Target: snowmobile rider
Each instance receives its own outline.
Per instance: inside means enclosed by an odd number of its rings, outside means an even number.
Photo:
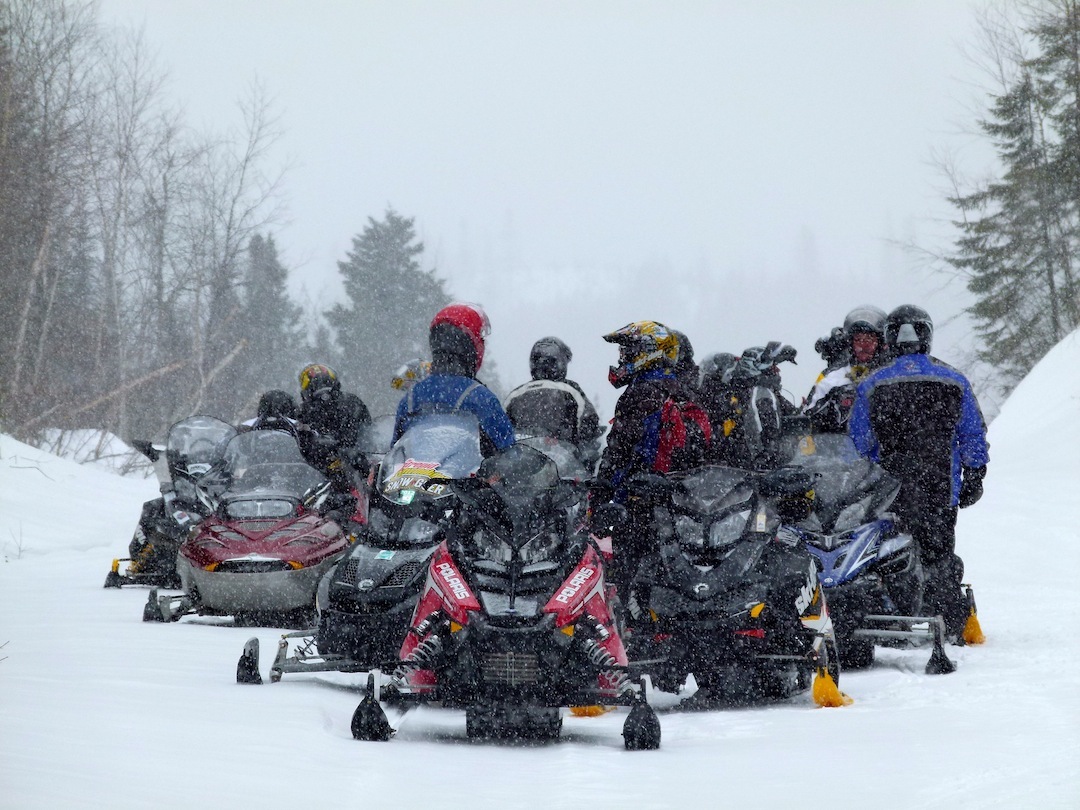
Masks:
[[[819,376],[801,411],[810,418],[812,429],[817,432],[846,433],[849,413],[854,399],[856,386],[885,360],[884,338],[886,312],[871,305],[864,305],[854,309],[845,317],[843,329],[845,352],[850,361],[833,369],[826,368]]]
[[[496,395],[475,378],[483,360],[486,336],[490,333],[490,322],[480,305],[465,303],[453,303],[438,311],[430,324],[429,341],[432,359],[430,376],[414,385],[398,405],[393,438],[395,443],[413,423],[429,414],[444,414],[464,411],[474,414],[479,422],[481,452],[485,457],[514,444],[514,429]]]
[[[693,468],[704,459],[711,433],[686,426],[685,444],[677,453],[664,446],[664,414],[676,406],[692,401],[691,392],[679,382],[675,370],[679,354],[679,342],[673,331],[655,321],[642,321],[629,324],[604,336],[603,340],[619,345],[619,361],[609,369],[609,382],[616,388],[625,388],[617,402],[606,446],[601,458],[597,480],[589,496],[592,510],[609,499],[626,506],[628,521],[617,529],[613,541],[614,554],[611,581],[625,594],[641,559],[651,550],[654,541],[651,523],[652,509],[647,492],[644,498],[629,491],[627,485],[636,472],[663,473]],[[697,406],[707,429],[707,415]]]
[[[331,367],[321,364],[309,364],[300,371],[301,404],[298,416],[298,444],[306,460],[329,477],[334,491],[324,506],[325,513],[341,525],[355,512],[356,503],[353,491],[360,488],[368,467],[367,461],[357,447],[364,431],[370,430],[371,418],[368,409],[359,396],[343,391],[337,374]]]
[[[969,507],[980,499],[989,457],[985,423],[971,385],[962,373],[930,355],[934,327],[928,312],[914,305],[903,305],[887,315],[884,330],[885,348],[894,359],[871,374],[858,386],[849,421],[849,432],[859,453],[875,461],[902,482],[895,509],[917,545],[924,572],[922,612],[944,617],[947,639],[961,644],[968,611],[961,589],[964,565],[955,551],[957,509]],[[912,611],[918,604],[900,606]]]
[[[779,362],[795,362],[796,350],[790,346],[773,340],[765,346],[747,348],[733,364],[724,357],[724,371],[718,377],[716,369],[711,372],[707,384],[706,405],[715,436],[708,455],[709,462],[744,469],[772,469],[780,463],[781,443],[781,417],[785,412],[777,391],[780,387]]]
[[[569,442],[577,448],[577,455],[591,472],[599,459],[600,446],[599,439],[603,432],[597,412],[579,384],[567,377],[568,364],[572,359],[572,351],[560,338],[548,336],[535,341],[530,353],[530,372],[532,379],[512,390],[503,402],[505,410],[519,436],[545,436]]]
[[[295,430],[299,412],[295,399],[285,391],[276,389],[265,392],[259,399],[256,418],[246,420],[239,426],[239,430],[262,429],[274,429]]]
[[[431,362],[415,358],[400,366],[391,381],[391,386],[394,390],[403,391],[408,391],[418,382],[428,377],[431,372]]]

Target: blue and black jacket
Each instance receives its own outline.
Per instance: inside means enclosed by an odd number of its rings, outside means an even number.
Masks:
[[[470,377],[454,374],[434,373],[415,385],[397,406],[393,440],[397,441],[410,426],[427,415],[466,412],[474,414],[479,422],[482,453],[486,456],[495,451],[504,449],[514,444],[514,429],[496,395],[481,383]]]
[[[969,382],[958,370],[926,354],[910,354],[901,356],[873,373],[858,386],[849,419],[849,433],[859,453],[882,464],[885,469],[903,481],[916,482],[923,491],[939,491],[952,507],[957,505],[963,468],[985,466],[989,459],[985,422]]]

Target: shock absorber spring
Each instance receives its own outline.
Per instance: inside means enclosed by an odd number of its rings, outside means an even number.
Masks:
[[[393,672],[393,682],[397,684],[403,683],[410,673],[420,670],[430,668],[443,648],[440,635],[434,632],[418,644],[398,666]]]
[[[606,667],[617,666],[617,660],[595,640],[590,638],[585,640],[584,647],[587,656],[592,663],[599,667]]]
[[[619,667],[617,660],[594,639],[586,639],[583,646],[590,661],[601,669],[601,677],[615,694],[621,696],[628,692],[634,690],[628,675],[624,668]]]

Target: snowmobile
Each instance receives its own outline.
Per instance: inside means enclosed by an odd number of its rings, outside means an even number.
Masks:
[[[367,523],[357,531],[355,545],[319,585],[317,600],[318,626],[282,635],[270,672],[270,682],[278,682],[285,673],[330,671],[363,672],[396,661],[426,575],[430,559],[442,537],[443,527],[457,502],[448,482],[474,475],[482,460],[476,417],[461,413],[429,416],[405,432],[377,466],[377,495],[370,500]],[[236,671],[238,683],[262,683],[258,670],[259,639],[250,639]]]
[[[254,430],[237,435],[227,443],[220,466],[201,477],[195,488],[209,513],[181,544],[176,564],[184,592],[183,596],[160,596],[152,589],[143,614],[144,621],[174,621],[187,614],[234,616],[239,623],[309,623],[319,580],[347,550],[350,540],[342,526],[322,513],[324,505],[333,502],[330,480],[306,462],[292,433],[276,430]]]
[[[144,503],[139,523],[129,547],[129,558],[115,558],[103,586],[107,588],[118,588],[124,585],[141,584],[170,588],[181,587],[176,565],[178,548],[191,530],[208,512],[196,493],[197,481],[221,460],[225,445],[237,432],[234,427],[213,417],[196,415],[177,422],[169,429],[164,446],[139,439],[132,442],[133,446],[151,461],[163,496]],[[120,571],[121,563],[128,563],[125,572]]]
[[[908,646],[932,644],[933,651],[925,670],[932,675],[953,672],[954,666],[944,652],[944,621],[938,616],[903,615],[917,613],[920,575],[917,551],[911,535],[903,532],[895,516],[888,511],[900,489],[900,483],[872,461],[859,456],[849,436],[841,433],[807,433],[799,438],[789,464],[814,475],[815,506],[805,519],[781,529],[793,542],[801,541],[816,560],[835,626],[842,666],[861,669],[873,664],[876,644]],[[974,612],[974,601],[970,586],[965,586],[967,598]]]
[[[642,559],[627,595],[627,644],[633,670],[649,674],[653,687],[676,694],[692,672],[699,690],[681,705],[700,709],[716,705],[743,705],[787,698],[809,689],[818,705],[841,705],[847,701],[838,688],[840,666],[831,619],[813,558],[798,541],[782,531],[783,523],[806,510],[812,483],[810,474],[780,470],[761,473],[716,465],[669,477],[640,472],[628,482],[629,498],[644,499],[644,508],[651,508],[656,550]]]
[[[585,485],[562,478],[554,460],[530,447],[515,445],[486,459],[475,477],[449,483],[461,504],[430,562],[426,580],[396,667],[389,681],[376,695],[376,673],[369,674],[367,694],[352,717],[352,736],[366,740],[385,740],[394,733],[378,698],[399,709],[431,701],[466,710],[466,733],[470,738],[505,737],[555,738],[561,731],[561,707],[608,704],[631,706],[623,731],[627,749],[655,749],[660,743],[660,724],[640,689],[630,681],[625,650],[613,617],[601,557],[585,525]]]

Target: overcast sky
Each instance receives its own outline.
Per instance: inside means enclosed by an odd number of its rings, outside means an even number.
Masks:
[[[968,329],[948,321],[966,301],[961,284],[927,272],[893,243],[911,241],[933,250],[949,244],[943,178],[930,159],[936,150],[955,150],[975,175],[989,167],[987,147],[970,134],[980,75],[961,52],[974,41],[976,3],[953,0],[717,0],[713,2],[388,2],[249,0],[101,0],[104,20],[140,28],[170,75],[167,93],[184,107],[191,125],[223,131],[238,124],[235,102],[257,78],[274,99],[284,133],[273,159],[293,164],[284,181],[289,220],[274,232],[298,292],[325,306],[342,295],[336,267],[370,216],[380,218],[388,206],[412,218],[425,245],[424,266],[436,267],[455,297],[484,304],[494,325],[490,349],[508,385],[526,380],[528,347],[543,334],[559,334],[576,352],[571,372],[609,413],[616,394],[604,380],[617,352],[599,336],[633,320],[656,319],[688,333],[699,356],[782,339],[799,349],[799,366],[784,373],[789,390],[803,396],[822,364],[812,343],[859,303],[924,305],[939,323],[938,355],[960,363]]]

